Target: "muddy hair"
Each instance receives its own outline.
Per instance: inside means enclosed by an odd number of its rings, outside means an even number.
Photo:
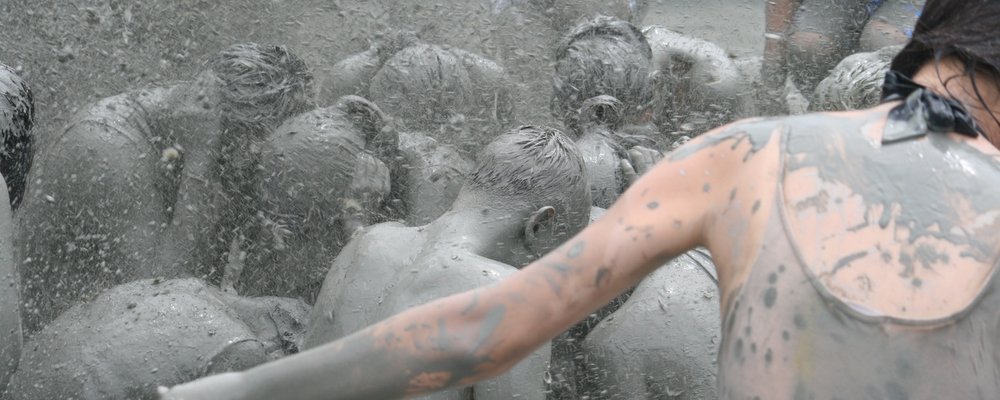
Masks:
[[[554,128],[530,126],[521,126],[500,136],[484,148],[477,158],[476,166],[466,185],[473,190],[487,192],[517,202],[540,206],[553,205],[560,214],[568,212],[579,212],[589,219],[589,190],[584,161],[575,143],[560,131]],[[586,210],[578,210],[578,204],[586,204]]]
[[[388,114],[401,120],[408,129],[432,129],[447,123],[453,114],[465,108],[474,101],[470,93],[474,84],[459,55],[443,47],[429,44],[417,44],[403,49],[392,56],[373,77],[370,90],[372,99]]]
[[[305,110],[307,99],[311,98],[311,83],[313,78],[304,61],[290,52],[283,46],[261,45],[254,43],[247,43],[234,45],[222,51],[208,62],[208,66],[215,74],[219,82],[220,108],[226,121],[250,128],[272,129],[281,124],[283,120]]]
[[[627,120],[637,116],[649,105],[653,97],[650,75],[653,70],[651,47],[640,30],[628,22],[605,16],[599,16],[580,24],[564,37],[555,54],[556,63],[551,108],[553,115],[564,123],[573,133],[578,133],[578,111],[584,101],[595,96],[606,95],[613,96],[622,102]]]
[[[28,173],[32,165],[34,150],[35,135],[31,132],[34,122],[34,106],[32,93],[26,82],[19,77],[10,67],[0,64],[0,171],[6,183],[11,207],[15,210],[23,198],[25,192]]]
[[[815,111],[836,111],[857,110],[872,107],[878,104],[882,96],[882,84],[889,69],[892,58],[902,46],[889,46],[874,52],[867,52],[857,53],[847,57],[843,60],[831,71],[830,75],[821,81],[815,91],[815,100],[810,104],[810,108]]]
[[[984,73],[1000,85],[1000,36],[997,29],[1000,18],[1000,0],[928,0],[915,26],[912,38],[893,60],[890,68],[911,77],[929,61],[940,62],[943,58],[953,57],[962,62],[966,68],[966,74],[972,81],[975,94],[984,107],[993,114],[977,86]],[[1000,127],[1000,119],[993,115],[994,122]]]

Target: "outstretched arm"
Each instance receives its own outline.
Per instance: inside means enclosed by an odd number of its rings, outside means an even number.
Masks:
[[[164,394],[167,399],[317,399],[334,397],[338,399],[389,399],[424,394],[452,387],[463,386],[503,373],[531,352],[619,294],[671,258],[701,244],[712,241],[712,230],[719,226],[714,217],[731,206],[736,183],[745,181],[748,161],[765,143],[734,126],[705,134],[676,151],[635,184],[619,200],[603,218],[553,252],[497,284],[441,299],[406,311],[338,341],[240,373],[223,374],[179,386]]]

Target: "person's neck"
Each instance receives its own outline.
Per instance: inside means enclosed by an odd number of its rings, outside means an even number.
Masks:
[[[938,94],[952,98],[964,104],[988,140],[996,147],[1000,148],[1000,89],[995,79],[987,74],[981,73],[977,74],[974,81],[966,72],[964,64],[953,58],[946,58],[938,62],[929,62],[914,74],[913,80]]]
[[[425,227],[429,235],[425,246],[439,247],[444,246],[475,254],[484,257],[500,261],[504,258],[505,250],[508,246],[516,246],[517,231],[523,224],[523,217],[502,207],[483,203],[462,204],[456,203],[458,205]],[[433,251],[433,248],[425,248],[425,251]]]

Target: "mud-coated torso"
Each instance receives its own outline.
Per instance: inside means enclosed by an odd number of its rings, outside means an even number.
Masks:
[[[782,138],[782,162],[779,188],[758,256],[745,282],[724,305],[719,382],[722,399],[977,399],[1000,398],[1000,295],[994,273],[1000,251],[996,231],[1000,218],[1000,171],[995,155],[974,147],[971,141],[943,133],[931,133],[888,145],[864,135],[879,125],[885,114],[870,113],[862,118],[815,116],[787,119],[788,130]],[[967,277],[957,283],[949,277]]]

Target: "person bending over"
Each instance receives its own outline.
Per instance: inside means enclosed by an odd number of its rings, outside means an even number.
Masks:
[[[253,229],[248,233],[241,248],[245,253],[245,269],[237,286],[240,292],[252,296],[268,295],[301,298],[312,304],[333,259],[359,228],[390,219],[394,212],[387,208],[390,192],[390,165],[394,164],[398,145],[395,131],[385,128],[385,117],[376,105],[358,96],[345,96],[332,106],[313,110],[288,119],[259,144],[258,205]]]
[[[407,224],[415,226],[428,223],[445,212],[460,190],[463,181],[472,168],[475,154],[498,135],[513,124],[514,112],[511,84],[503,67],[489,59],[457,48],[421,43],[409,33],[390,34],[368,51],[339,62],[331,84],[334,93],[359,95],[371,99],[393,120],[392,127],[399,132],[401,161],[395,166],[393,192],[401,202],[402,213]]]
[[[38,156],[29,178],[30,186],[18,215],[15,242],[21,273],[26,328],[32,332],[80,299],[91,296],[115,284],[143,278],[197,275],[217,280],[222,272],[218,265],[237,232],[253,215],[251,202],[257,165],[254,152],[255,145],[286,118],[305,110],[311,78],[303,62],[281,46],[242,44],[227,48],[214,57],[195,80],[166,87],[138,90],[103,99],[79,112]]]
[[[654,67],[657,72],[653,118],[664,139],[666,149],[673,149],[695,135],[717,126],[754,114],[750,85],[728,53],[716,44],[708,41],[683,35],[660,26],[653,25],[642,30],[652,49]]]
[[[928,0],[910,41],[894,59],[884,86],[883,104],[866,110],[741,121],[708,133],[679,148],[630,188],[603,218],[555,250],[497,284],[461,293],[407,310],[338,341],[252,369],[178,386],[163,397],[188,399],[321,398],[334,394],[340,399],[401,398],[469,384],[501,374],[537,348],[675,256],[702,244],[710,250],[718,270],[722,322],[718,380],[720,398],[1000,398],[1000,323],[1000,275],[995,274],[1000,253],[1000,61],[995,42],[1000,0]]]
[[[378,320],[410,307],[463,291],[494,284],[558,245],[584,227],[589,222],[590,202],[583,162],[573,142],[555,129],[525,126],[498,137],[480,153],[476,168],[448,212],[426,226],[412,228],[391,222],[370,227],[352,241],[336,259],[325,281],[312,315],[314,326],[307,336],[306,347],[315,347],[348,335]],[[534,352],[531,357],[504,376],[461,390],[476,399],[545,399],[544,377],[549,359],[548,346]]]
[[[165,382],[180,382],[220,372],[240,370],[297,352],[307,325],[308,306],[300,300],[273,297],[251,298],[225,292],[198,279],[183,278],[171,280],[148,279],[115,286],[96,297],[93,301],[72,307],[26,341],[26,350],[22,354],[19,368],[2,398],[12,400],[71,398],[108,399],[148,399],[156,397],[156,386]]]
[[[716,366],[718,355],[718,343],[721,335],[716,271],[709,255],[700,250],[691,250],[643,279],[620,308],[597,324],[582,342],[579,359],[586,360],[582,373],[580,399],[584,396],[597,400],[646,400],[661,399],[696,400],[717,398]]]
[[[565,36],[557,52],[551,109],[554,116],[562,121],[568,132],[577,142],[587,165],[594,207],[608,208],[634,179],[660,158],[656,136],[628,135],[624,133],[633,125],[649,125],[643,119],[651,104],[653,79],[652,52],[646,39],[638,29],[627,22],[609,17],[600,16],[582,22]]]

